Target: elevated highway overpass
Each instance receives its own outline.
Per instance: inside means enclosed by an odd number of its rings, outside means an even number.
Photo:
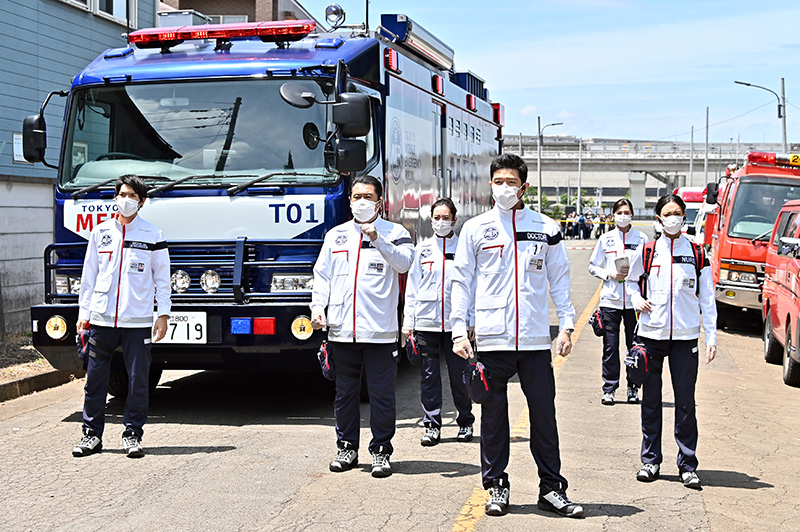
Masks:
[[[566,136],[544,136],[542,144],[541,166],[544,193],[551,199],[568,192],[574,195],[579,181],[581,187],[589,196],[603,198],[620,197],[633,187],[642,188],[649,204],[667,191],[679,186],[704,186],[707,181],[714,181],[723,173],[729,164],[740,162],[749,150],[782,152],[781,143],[713,143],[708,145],[707,180],[705,175],[706,151],[704,143],[671,142],[663,141],[636,141],[616,139],[582,139]],[[504,152],[521,155],[528,166],[530,183],[535,186],[537,182],[537,136],[507,135],[504,139]]]

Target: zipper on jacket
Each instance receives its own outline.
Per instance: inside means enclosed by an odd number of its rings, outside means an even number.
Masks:
[[[674,292],[673,279],[673,270],[674,268],[673,263],[674,259],[673,255],[674,251],[674,240],[670,239],[670,301],[670,340],[672,340],[673,332],[673,303],[674,305],[673,296]]]
[[[446,236],[442,240],[442,282],[441,294],[442,322],[442,332],[445,333],[445,281],[446,249]]]
[[[119,306],[122,268],[124,255],[125,231],[125,224],[121,224],[122,226],[122,239],[120,247],[120,262],[119,271],[117,292],[115,317],[114,322],[114,327],[117,327],[118,320]]]
[[[363,238],[359,239],[356,265],[354,277],[353,304],[353,343],[356,343],[356,311],[357,289],[357,278],[359,269],[360,253],[363,241]]]
[[[512,227],[514,243],[514,265],[515,287],[515,325],[516,329],[515,334],[515,349],[519,351],[519,289],[517,255],[517,243],[515,219],[516,215],[515,210],[512,210]]]
[[[623,245],[622,256],[627,256],[626,253],[626,241],[625,237],[627,233],[621,232]],[[625,282],[624,280],[622,284],[623,298],[623,310],[626,310],[626,297]]]

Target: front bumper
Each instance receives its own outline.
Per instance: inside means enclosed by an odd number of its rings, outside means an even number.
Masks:
[[[205,312],[207,317],[206,342],[202,344],[154,343],[152,349],[152,363],[167,369],[242,369],[307,372],[319,370],[316,354],[325,335],[323,331],[315,331],[307,340],[299,340],[291,333],[291,324],[297,316],[310,316],[308,302],[289,302],[281,301],[242,305],[230,304],[213,304],[173,305],[173,312]],[[60,370],[83,370],[83,362],[78,358],[75,341],[78,306],[52,304],[31,307],[31,315],[34,347],[44,356],[53,367]],[[275,318],[275,334],[233,334],[231,327],[231,318]],[[45,324],[50,317],[56,315],[63,317],[67,325],[67,333],[59,340],[54,340],[45,332]]]
[[[722,303],[740,308],[756,309],[761,310],[762,306],[762,292],[760,288],[744,287],[727,283],[719,283],[716,287],[716,298],[717,302]]]

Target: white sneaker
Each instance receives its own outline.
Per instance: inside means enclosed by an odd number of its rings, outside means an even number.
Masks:
[[[615,392],[614,391],[610,392],[604,393],[601,399],[601,404],[606,405],[614,405],[615,397]]]

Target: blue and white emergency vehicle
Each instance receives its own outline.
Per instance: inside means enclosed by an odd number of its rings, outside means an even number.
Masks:
[[[80,369],[74,343],[81,270],[88,235],[94,226],[116,213],[113,184],[121,174],[138,174],[151,186],[141,216],[164,231],[170,251],[173,311],[166,339],[153,347],[153,369],[304,369],[313,367],[323,333],[313,333],[308,316],[313,266],[327,230],[349,219],[349,180],[354,175],[369,174],[385,181],[384,217],[404,225],[417,240],[431,235],[429,205],[442,196],[454,198],[462,221],[491,207],[487,183],[490,160],[500,151],[503,106],[490,101],[482,80],[472,73],[455,71],[453,50],[404,15],[382,15],[379,31],[356,30],[320,32],[315,21],[302,20],[144,29],[130,33],[126,47],[106,51],[77,75],[69,91],[50,93],[39,114],[26,118],[23,129],[25,156],[31,162],[45,162],[45,106],[54,93],[67,98],[55,196],[55,242],[45,250],[46,303],[31,308],[34,345],[57,369]]]

